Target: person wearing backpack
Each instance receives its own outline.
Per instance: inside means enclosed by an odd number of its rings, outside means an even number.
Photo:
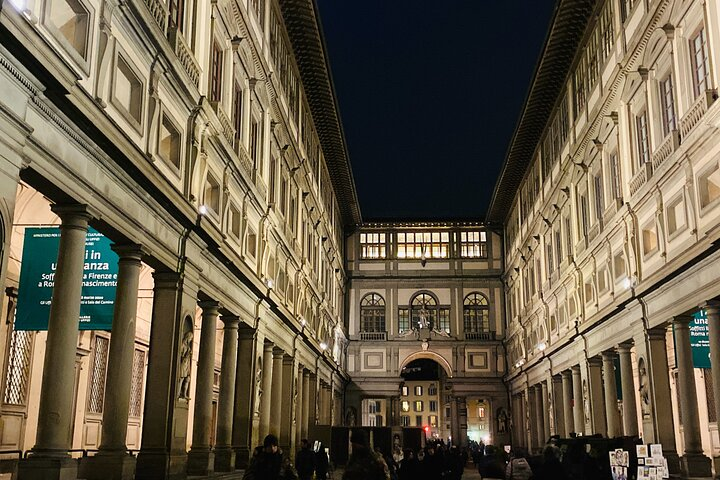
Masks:
[[[506,480],[529,480],[532,476],[532,470],[527,460],[527,454],[524,450],[517,448],[519,449],[514,450],[510,460],[506,468],[505,476]]]

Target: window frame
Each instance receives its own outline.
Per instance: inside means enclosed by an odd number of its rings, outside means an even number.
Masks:
[[[363,296],[360,303],[360,333],[386,333],[386,304],[384,299],[379,293],[371,292]]]

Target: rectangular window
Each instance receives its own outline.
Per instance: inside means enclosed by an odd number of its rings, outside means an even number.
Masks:
[[[450,332],[450,309],[446,307],[440,307],[438,310],[438,329],[449,334]]]
[[[429,426],[433,428],[437,428],[437,415],[430,415],[429,418]]]
[[[401,425],[404,427],[409,427],[410,425],[410,416],[404,415],[402,415],[401,418]]]
[[[401,406],[401,410],[404,412],[409,412],[410,410],[410,405],[409,401],[402,401]]]
[[[705,170],[698,178],[698,183],[699,199],[701,208],[705,208],[712,204],[720,198],[720,171],[716,162],[711,168]]]
[[[145,351],[140,349],[135,349],[134,353],[132,371],[132,375],[130,397],[130,404],[129,415],[132,417],[140,417],[142,413],[143,384],[145,369]]]
[[[171,28],[177,28],[177,30],[182,32],[184,27],[184,0],[168,0],[167,5],[169,13],[169,20]]]
[[[167,116],[163,114],[160,129],[160,136],[158,148],[158,153],[161,158],[171,165],[178,169],[180,168],[180,144],[181,146],[180,134],[178,130]]]
[[[602,173],[598,172],[594,177],[594,189],[595,211],[595,216],[598,221],[602,220],[605,207],[604,200],[603,184]]]
[[[654,222],[644,227],[642,231],[643,255],[649,255],[655,252],[658,248],[658,243],[657,232]]]
[[[671,235],[685,227],[686,222],[685,207],[682,195],[669,204],[667,208],[667,214],[668,234]]]
[[[437,401],[433,400],[432,400],[430,401],[429,402],[429,411],[432,412],[437,412]]]
[[[460,253],[462,258],[487,258],[486,241],[486,232],[482,231],[466,232],[460,232]]]
[[[479,406],[478,409],[478,418],[482,420],[483,419],[485,418],[486,412],[485,407],[483,406]]]
[[[621,250],[613,257],[613,261],[614,277],[616,280],[622,278],[625,274],[625,263],[624,254]]]
[[[229,230],[231,234],[236,240],[240,240],[241,220],[241,214],[239,209],[233,204],[231,204],[229,210]]]
[[[362,259],[382,259],[386,258],[386,233],[360,233],[360,246],[361,250],[360,253]]]
[[[668,75],[665,79],[660,82],[660,96],[662,116],[663,135],[666,136],[672,131],[676,129],[676,122],[674,108],[674,98],[672,76]]]
[[[708,51],[706,33],[704,27],[701,27],[699,31],[690,40],[690,48],[693,83],[695,98],[706,91],[709,87],[709,70]]]
[[[620,169],[618,156],[616,152],[609,155],[610,181],[612,189],[612,198],[615,199],[621,198],[622,193]]]
[[[142,124],[142,120],[143,86],[140,78],[136,75],[135,70],[121,55],[118,55],[116,72],[113,93],[113,103],[125,116],[130,121],[138,126]]]
[[[257,235],[255,231],[250,226],[247,231],[246,244],[246,251],[247,255],[254,259],[256,258],[257,246]]]
[[[34,333],[30,331],[19,331],[13,329],[11,334],[10,343],[7,360],[7,368],[5,390],[3,403],[13,405],[25,405],[27,401],[27,393],[29,384],[33,338]]]
[[[265,10],[265,0],[251,0],[250,3],[258,21],[262,29],[264,24]]]
[[[408,308],[398,308],[398,317],[399,333],[403,333],[410,330],[410,317]]]
[[[438,394],[437,387],[435,384],[430,384],[428,388],[428,395],[436,395]]]
[[[424,407],[423,403],[424,402],[419,400],[414,402],[414,411],[417,412],[422,412]]]
[[[586,238],[588,234],[589,225],[589,221],[588,202],[586,194],[580,194],[580,219],[582,235]]]
[[[406,386],[402,386],[402,396],[408,396],[409,394],[409,388]]]
[[[644,111],[638,115],[635,120],[636,124],[636,149],[638,170],[644,168],[644,165],[650,161],[649,142],[647,120],[647,113]]]
[[[84,59],[87,59],[88,53],[88,42],[90,22],[90,15],[83,3],[77,0],[54,0],[48,3],[48,22],[61,37],[59,40],[63,40],[65,42]]]
[[[210,82],[210,100],[214,102],[221,102],[222,86],[223,62],[223,52],[219,44],[215,41],[213,41],[211,51],[211,66],[210,71],[211,75]]]
[[[573,250],[572,235],[572,228],[570,219],[569,215],[564,218],[564,228],[566,245],[566,249],[567,255],[572,255]]]
[[[414,389],[414,394],[417,396],[422,396],[423,394],[423,387],[421,386],[415,386]]]
[[[243,87],[236,81],[234,88],[233,111],[235,134],[235,148],[237,149],[240,143],[242,137],[243,105]]]
[[[449,255],[449,232],[401,232],[397,234],[398,240],[397,258],[447,258]]]
[[[208,173],[203,197],[204,205],[210,209],[216,214],[220,214],[220,185],[217,179],[210,173]]]
[[[562,261],[562,241],[560,232],[559,228],[554,230],[555,252],[556,262],[559,268]]]
[[[423,425],[423,416],[421,415],[417,415],[416,418],[416,426],[418,427],[422,427]]]
[[[93,361],[90,374],[90,390],[88,396],[88,411],[92,413],[103,413],[105,386],[105,380],[107,368],[107,363],[109,343],[109,339],[105,337],[95,336],[94,338]]]

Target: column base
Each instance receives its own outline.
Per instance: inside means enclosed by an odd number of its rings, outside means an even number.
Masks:
[[[234,450],[229,446],[223,446],[214,448],[214,472],[230,472],[235,470],[235,461],[236,455]]]
[[[244,447],[234,447],[235,457],[235,469],[242,469],[242,470],[246,469],[249,464],[251,452],[249,448],[242,446]]]
[[[663,450],[663,456],[667,459],[668,465],[668,469],[670,474],[681,474],[682,470],[681,469],[680,458],[676,451],[672,450]]]
[[[187,475],[206,476],[212,475],[214,468],[215,453],[209,448],[197,448],[193,449],[191,446],[191,450],[188,452],[187,463]]]
[[[138,453],[135,480],[185,480],[187,476],[187,466],[188,460],[186,454],[170,454],[161,450],[142,450]]]
[[[80,478],[87,480],[133,480],[135,476],[137,458],[124,451],[114,452],[106,452],[100,451],[94,456],[85,458],[81,460],[80,471]]]
[[[41,454],[31,454],[27,458],[21,459],[18,465],[17,480],[76,480],[78,475],[78,461],[68,456],[57,457],[51,456],[44,456]]]
[[[680,458],[682,474],[687,478],[712,478],[711,461],[709,458],[700,453],[695,454],[686,454]]]

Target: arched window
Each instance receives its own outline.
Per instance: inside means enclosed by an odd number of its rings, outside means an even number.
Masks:
[[[465,297],[463,310],[464,314],[464,328],[466,333],[482,333],[489,332],[489,313],[488,302],[485,296],[479,293],[471,293]]]
[[[367,295],[361,300],[360,325],[360,332],[385,332],[385,304],[384,299],[378,294],[372,293]]]

